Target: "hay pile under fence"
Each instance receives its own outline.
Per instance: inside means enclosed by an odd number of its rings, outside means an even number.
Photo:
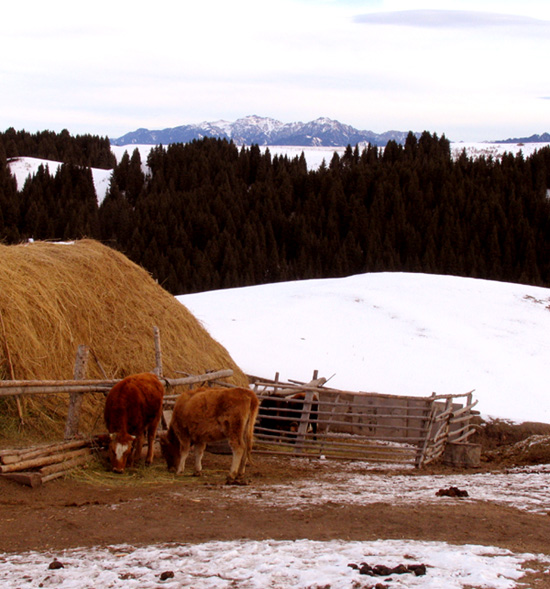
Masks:
[[[174,379],[183,372],[201,374],[211,370],[232,369],[234,374],[228,381],[239,386],[247,386],[248,379],[235,363],[225,348],[213,339],[197,319],[143,269],[118,252],[96,241],[87,239],[69,243],[34,242],[13,246],[0,246],[0,380],[23,380],[72,379],[76,354],[79,344],[87,345],[92,353],[86,374],[89,379],[122,378],[130,374],[155,369],[154,325],[158,327],[161,333],[163,374]],[[69,395],[49,395],[22,399],[25,421],[64,422]],[[100,395],[87,395],[84,411],[97,418],[97,404],[103,402]],[[0,418],[14,411],[15,400],[2,400]]]

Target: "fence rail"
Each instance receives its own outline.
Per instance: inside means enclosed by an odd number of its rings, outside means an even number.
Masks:
[[[271,380],[250,376],[251,383],[261,402],[260,415],[255,431],[257,452],[287,455],[409,464],[418,467],[424,466],[440,458],[449,444],[465,443],[476,431],[472,421],[475,414],[472,410],[478,402],[472,399],[473,391],[452,395],[431,395],[427,397],[399,396],[366,392],[350,392],[326,387],[326,379],[318,379],[316,371],[310,383],[280,382],[277,375]]]

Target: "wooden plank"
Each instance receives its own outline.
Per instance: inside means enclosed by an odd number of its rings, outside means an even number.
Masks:
[[[32,471],[31,473],[14,473],[0,474],[0,477],[16,481],[17,482],[29,486],[33,488],[40,487],[43,483],[41,475]]]

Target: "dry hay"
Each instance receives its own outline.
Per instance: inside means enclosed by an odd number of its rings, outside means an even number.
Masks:
[[[66,244],[46,242],[37,242],[11,246],[0,245],[0,380],[16,379],[21,380],[72,379],[77,348],[81,344],[88,346],[91,352],[86,378],[122,378],[130,374],[155,369],[154,325],[159,327],[164,376],[171,378],[183,377],[181,373],[200,374],[210,370],[233,369],[235,375],[227,381],[246,387],[249,381],[230,356],[227,350],[212,338],[196,318],[142,268],[132,262],[122,254],[95,241],[88,239]],[[25,397],[25,421],[32,421],[33,414],[40,414],[40,419],[57,422],[66,415],[67,395],[54,395],[46,397]],[[14,401],[0,401],[0,415],[14,412]],[[86,404],[95,406],[104,399],[100,394],[86,395]]]

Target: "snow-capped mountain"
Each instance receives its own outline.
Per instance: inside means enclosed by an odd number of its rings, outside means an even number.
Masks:
[[[550,133],[546,132],[542,134],[535,134],[528,137],[516,138],[511,138],[504,140],[500,140],[494,142],[496,143],[503,143],[507,144],[512,143],[541,143],[550,142]]]
[[[135,144],[158,144],[185,143],[206,137],[216,137],[231,140],[238,145],[248,145],[255,144],[262,145],[317,146],[339,147],[361,143],[369,143],[379,146],[385,146],[390,139],[403,144],[409,132],[391,131],[380,134],[369,131],[359,130],[331,119],[323,117],[307,123],[298,122],[284,123],[274,119],[252,115],[230,122],[225,121],[205,122],[195,125],[186,125],[160,130],[150,130],[142,128],[110,141],[114,145],[119,146]]]

